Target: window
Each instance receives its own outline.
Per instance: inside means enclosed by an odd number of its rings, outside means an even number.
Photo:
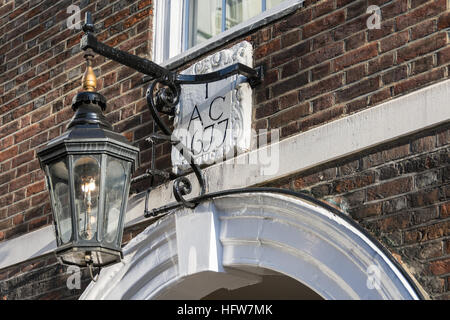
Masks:
[[[160,0],[155,2],[155,11],[154,28],[155,32],[154,43],[154,55],[153,60],[158,63],[164,62],[184,52],[192,52],[196,49],[210,45],[225,37],[239,36],[239,31],[244,30],[248,23],[255,27],[271,22],[270,17],[279,18],[283,13],[287,14],[300,6],[303,0]],[[217,45],[224,43],[219,41]]]
[[[186,2],[186,7],[184,11],[184,19],[187,23],[184,26],[186,32],[184,44],[184,51],[211,38],[212,37],[233,27],[259,14],[280,4],[284,0],[190,0]]]

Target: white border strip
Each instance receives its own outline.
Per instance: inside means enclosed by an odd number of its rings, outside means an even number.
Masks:
[[[233,160],[222,163],[204,169],[206,180],[207,193],[234,188],[252,186],[300,172],[324,163],[353,154],[380,144],[450,121],[450,79],[382,104],[283,140],[279,144],[279,161],[282,165],[275,175],[261,175],[259,166],[241,165],[235,165]],[[34,258],[53,251],[56,247],[53,232],[53,227],[50,226],[11,240],[0,243],[0,269]],[[130,198],[125,225],[130,226],[143,221],[144,203],[144,193]],[[172,192],[172,183],[170,182],[153,190],[150,195],[149,209],[156,208],[175,201]],[[241,156],[243,163],[248,159],[248,153]],[[192,174],[188,178],[193,182],[197,181]],[[196,185],[192,194],[197,195]]]

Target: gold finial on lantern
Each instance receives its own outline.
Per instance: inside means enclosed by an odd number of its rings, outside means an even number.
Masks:
[[[85,56],[87,63],[86,71],[82,79],[82,87],[84,91],[94,92],[96,90],[97,84],[97,80],[94,72],[92,66],[92,61],[93,55],[90,48],[86,52]]]

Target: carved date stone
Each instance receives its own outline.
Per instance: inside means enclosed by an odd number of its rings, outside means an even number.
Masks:
[[[191,152],[197,164],[201,165],[217,163],[232,157],[237,153],[242,153],[250,150],[252,107],[252,91],[244,76],[234,75],[225,79],[207,84],[183,85],[180,101],[175,112],[173,137],[181,141]],[[217,52],[196,63],[181,73],[186,74],[203,74],[216,71],[235,63],[241,63],[253,68],[252,46],[249,42],[243,41],[230,48]],[[176,148],[172,148],[171,156],[174,174],[179,174],[189,168],[187,161],[181,156]]]

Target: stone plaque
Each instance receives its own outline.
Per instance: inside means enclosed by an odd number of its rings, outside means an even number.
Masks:
[[[252,91],[244,76],[235,75],[225,79],[207,84],[183,85],[180,100],[174,120],[174,138],[179,139],[191,152],[197,164],[213,164],[233,156],[236,152],[241,153],[250,150],[252,106]],[[241,63],[253,68],[252,47],[249,42],[245,41],[235,45],[231,48],[220,51],[196,63],[181,73],[186,74],[204,74],[217,71],[235,63]],[[181,156],[176,148],[172,148],[171,158],[174,171],[177,174],[190,167],[185,159]]]

